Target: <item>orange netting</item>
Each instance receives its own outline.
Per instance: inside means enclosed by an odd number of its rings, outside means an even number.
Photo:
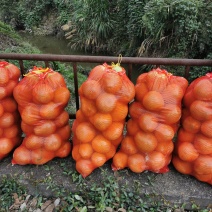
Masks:
[[[177,141],[175,146],[175,150],[172,162],[177,170],[181,173],[191,175],[198,179],[198,180],[212,184],[212,73],[209,73],[204,76],[200,77],[192,82],[188,88],[186,92],[183,100],[184,106],[183,113],[181,121],[182,122],[182,126],[179,130]]]
[[[158,173],[168,172],[168,165],[170,162],[174,146],[173,139],[178,128],[179,121],[181,116],[181,101],[188,84],[186,78],[174,76],[166,71],[159,68],[156,68],[147,73],[141,74],[137,79],[135,87],[136,94],[135,95],[135,101],[130,104],[129,112],[130,118],[127,123],[127,133],[121,144],[120,150],[114,155],[112,166],[113,170],[117,170],[129,167],[133,172],[140,173],[145,170],[149,170]]]
[[[95,168],[102,166],[105,162],[113,157],[123,137],[123,130],[125,123],[125,119],[128,113],[128,103],[133,100],[135,94],[134,85],[128,78],[124,69],[119,64],[111,65],[105,64],[97,66],[92,69],[87,80],[82,85],[79,90],[81,106],[76,115],[76,119],[73,124],[73,148],[72,155],[76,163],[76,170],[84,177],[88,176]]]
[[[69,123],[69,115],[65,108],[67,105],[70,97],[70,93],[67,87],[64,79],[61,74],[58,73],[49,68],[44,69],[42,68],[34,67],[19,83],[14,90],[14,97],[18,104],[18,108],[21,116],[21,127],[25,135],[25,137],[22,143],[14,152],[12,162],[14,164],[18,164],[22,165],[29,164],[43,164],[56,157],[65,157],[71,152],[71,145],[69,140],[71,135],[71,129]]]
[[[12,64],[5,61],[1,61],[0,64],[0,159],[2,159],[8,155],[14,148],[20,144],[21,140],[20,117],[18,111],[17,103],[16,102],[13,97],[13,90],[14,88],[18,83],[21,73],[19,69],[19,68]]]

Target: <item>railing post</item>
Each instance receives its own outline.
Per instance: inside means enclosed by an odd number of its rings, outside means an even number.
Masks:
[[[22,77],[23,77],[24,73],[25,75],[24,67],[23,60],[19,60],[19,64]]]
[[[128,68],[128,73],[127,74],[129,79],[132,80],[132,65],[133,64],[129,63]]]
[[[190,70],[190,66],[186,66],[185,69],[184,76],[187,80],[188,79]]]
[[[74,75],[74,80],[75,94],[76,106],[76,110],[79,110],[79,101],[78,88],[78,84],[77,69],[77,63],[75,62],[72,63]]]
[[[49,61],[44,61],[46,69],[48,67],[49,69]]]

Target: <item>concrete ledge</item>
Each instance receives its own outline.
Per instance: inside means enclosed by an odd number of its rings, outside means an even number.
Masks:
[[[84,179],[80,178],[79,174],[76,173],[75,168],[75,163],[71,157],[60,159],[57,158],[41,166],[29,165],[23,166],[17,165],[11,166],[11,155],[0,162],[0,180],[5,175],[17,179],[20,184],[24,185],[27,189],[29,194],[34,196],[39,195],[47,197],[51,197],[56,195],[50,185],[51,183],[70,192],[77,192],[76,182],[73,182],[73,173],[83,182],[85,182],[91,186],[95,183],[101,183],[105,176],[109,177],[112,176],[118,183],[120,187],[124,185],[126,189],[134,191],[136,187],[141,197],[145,198],[146,195],[151,196],[152,201],[158,201],[167,206],[184,206],[184,208],[190,210],[193,204],[199,206],[199,209],[212,209],[212,186],[208,184],[198,181],[194,177],[180,174],[170,164],[170,172],[163,174],[157,174],[150,172],[144,172],[140,174],[133,173],[127,169],[115,172],[112,171],[110,167],[110,161],[100,168],[95,170],[91,175]],[[64,174],[64,170],[71,173]]]

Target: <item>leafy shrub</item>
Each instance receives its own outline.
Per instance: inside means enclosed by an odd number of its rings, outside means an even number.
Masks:
[[[117,0],[112,2],[102,1],[98,2],[90,0],[85,1],[73,1],[74,8],[72,18],[70,18],[71,24],[70,30],[67,34],[67,38],[71,40],[71,46],[94,51],[99,48],[110,53],[115,54],[121,53],[127,56],[143,56],[166,57],[201,58],[206,58],[211,50],[212,32],[211,28],[212,8],[212,2],[204,0],[193,0],[189,1],[185,0],[176,1],[168,0],[160,0],[140,1],[136,0],[130,1]],[[104,44],[108,46],[103,48]]]
[[[14,200],[13,197],[14,193],[19,194],[17,195],[22,195],[26,193],[26,189],[21,185],[17,182],[17,180],[12,178],[5,175],[4,175],[1,180],[0,185],[0,203],[1,207],[0,211],[9,211],[9,209],[12,204]]]
[[[8,25],[0,21],[0,34],[5,34],[3,35],[9,36],[15,39],[18,38],[19,38],[19,37],[12,28],[13,27],[11,27]]]
[[[111,13],[113,3],[108,1],[82,0],[74,0],[73,3],[73,10],[72,17],[70,20],[71,23],[70,30],[66,35],[66,39],[70,39],[70,44],[72,48],[76,48],[84,49],[90,51],[107,51],[107,40],[112,36],[114,28],[114,15],[115,14]]]

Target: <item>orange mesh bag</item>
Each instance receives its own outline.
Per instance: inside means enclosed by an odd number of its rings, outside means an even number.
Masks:
[[[21,128],[25,135],[24,139],[21,145],[14,150],[12,163],[21,165],[32,164],[40,165],[46,163],[55,157],[64,157],[68,156],[71,150],[71,145],[69,140],[71,135],[71,129],[69,125],[69,115],[65,108],[67,105],[70,98],[70,93],[67,87],[64,79],[61,74],[58,73],[49,68],[44,69],[35,66],[19,83],[14,90],[14,97],[18,104],[18,108],[22,119]]]
[[[0,61],[0,160],[7,156],[14,148],[20,144],[21,140],[20,117],[18,111],[18,109],[17,104],[13,97],[13,90],[14,88],[18,83],[20,76],[21,72],[20,72],[19,68],[12,64],[5,61]]]
[[[204,76],[200,77],[192,82],[189,86],[185,94],[183,101],[184,106],[181,123],[182,126],[179,130],[177,141],[175,145],[175,149],[173,157],[172,162],[174,166],[180,173],[185,174],[192,175],[200,181],[208,183],[212,185],[212,73],[209,73]]]
[[[137,79],[135,87],[135,101],[130,104],[129,110],[130,118],[127,123],[127,131],[126,135],[121,143],[120,149],[113,158],[112,169],[115,170],[123,169],[127,167],[132,171],[136,173],[140,173],[147,170],[157,173],[163,173],[168,171],[168,165],[170,162],[174,146],[173,139],[178,128],[179,121],[181,116],[181,102],[188,84],[187,80],[182,77],[174,76],[166,71],[159,68],[156,68],[147,73],[141,74]]]
[[[123,137],[123,130],[125,123],[125,119],[128,113],[128,103],[133,100],[135,93],[134,85],[128,78],[124,69],[118,64],[112,66],[105,63],[102,65],[98,65],[92,69],[87,80],[82,84],[79,90],[81,104],[79,109],[76,114],[76,118],[72,126],[73,138],[73,148],[72,155],[76,163],[76,170],[84,177],[88,176],[95,169],[103,165],[108,160],[112,158]]]

